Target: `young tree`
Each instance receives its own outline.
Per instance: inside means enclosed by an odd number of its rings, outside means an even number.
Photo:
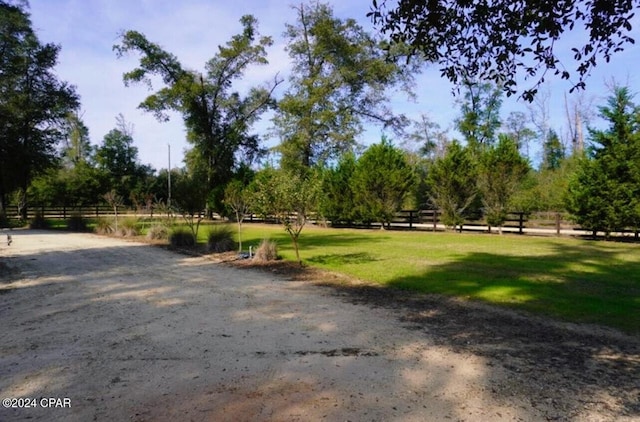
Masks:
[[[579,78],[572,89],[585,87],[584,79],[589,75],[599,59],[609,61],[613,54],[623,50],[625,44],[633,44],[631,20],[639,6],[638,1],[569,1],[524,0],[515,2],[511,0],[479,1],[457,0],[399,0],[394,7],[387,7],[387,0],[373,0],[373,11],[368,14],[383,33],[389,33],[391,40],[408,44],[425,58],[440,65],[442,74],[455,84],[469,78],[492,81],[501,86],[508,96],[517,93],[517,76],[521,70],[529,77],[539,77],[532,88],[524,90],[521,97],[531,102],[548,72],[567,80],[574,78],[568,70],[572,65],[560,60],[555,49],[558,42],[564,39],[577,42],[572,49],[575,68]],[[575,38],[574,27],[583,27],[583,39]]]
[[[56,144],[64,138],[63,124],[69,112],[77,108],[80,103],[74,87],[58,79],[53,69],[56,65],[60,47],[53,44],[41,44],[33,30],[25,4],[14,5],[10,2],[0,0],[0,95],[0,215],[4,212],[6,205],[6,195],[17,190],[25,194],[33,178],[56,164]],[[25,196],[25,205],[22,209],[23,219],[27,216],[27,205]]]
[[[432,202],[442,213],[441,219],[446,226],[455,228],[459,225],[461,230],[468,207],[472,204],[478,193],[476,182],[477,174],[477,168],[470,150],[462,146],[457,141],[453,141],[448,147],[444,157],[436,159],[431,167],[427,177]]]
[[[316,210],[319,194],[320,181],[315,171],[309,171],[305,174],[281,169],[266,168],[257,174],[252,186],[254,194],[253,199],[256,203],[257,209],[266,215],[274,215],[283,226],[291,238],[298,263],[302,266],[302,262],[299,252],[299,239],[302,231],[307,224],[310,213]]]
[[[380,43],[369,34],[353,19],[342,20],[334,17],[331,7],[321,2],[296,5],[297,23],[288,25],[285,34],[288,41],[287,50],[293,62],[289,89],[280,101],[274,123],[281,142],[282,167],[298,171],[339,156],[343,153],[352,150],[357,136],[362,132],[364,121],[379,123],[385,127],[400,128],[405,120],[394,116],[388,106],[387,89],[410,84],[412,67],[399,65],[385,52]]]
[[[103,195],[104,200],[112,207],[114,211],[115,221],[115,232],[117,233],[119,232],[118,227],[118,208],[124,204],[122,196],[118,195],[116,191],[113,188],[112,190]]]
[[[239,252],[242,252],[242,224],[246,215],[250,210],[251,202],[251,198],[244,183],[240,180],[234,180],[227,184],[225,189],[224,202],[234,212],[236,221],[238,226],[238,234]]]
[[[490,230],[491,226],[498,226],[500,234],[507,215],[510,201],[529,169],[528,163],[519,153],[516,142],[504,134],[500,134],[496,145],[484,151],[480,157],[478,176],[478,187],[482,197],[484,212]]]
[[[633,103],[628,88],[616,87],[606,106],[600,108],[600,115],[610,122],[610,128],[605,131],[590,130],[591,139],[594,144],[593,158],[583,159],[574,179],[570,182],[567,206],[581,226],[592,231],[603,230],[607,236],[613,231],[631,227],[640,227],[640,217],[639,210],[640,186],[637,169],[640,158],[640,108]]]
[[[389,227],[395,215],[401,208],[408,194],[413,191],[416,180],[414,172],[408,163],[402,151],[394,147],[384,136],[382,141],[369,147],[359,159],[356,165],[352,181],[352,188],[357,206],[361,215],[367,220],[380,221],[383,227]]]
[[[199,228],[204,216],[203,214],[206,206],[206,185],[202,183],[202,176],[188,171],[181,171],[177,173],[178,177],[172,179],[173,187],[172,206],[181,214],[185,222],[191,231],[195,241],[197,241]]]
[[[258,136],[249,133],[251,127],[259,118],[262,113],[274,105],[272,92],[280,82],[276,79],[268,88],[251,88],[244,97],[232,89],[234,83],[242,78],[250,65],[267,65],[266,50],[273,42],[270,37],[261,37],[258,32],[256,19],[249,15],[241,17],[242,33],[234,36],[225,46],[219,46],[217,54],[207,62],[204,73],[186,70],[175,56],[165,51],[158,45],[148,41],[143,34],[135,31],[125,31],[120,45],[113,46],[119,57],[131,51],[141,54],[140,66],[124,75],[125,85],[141,82],[151,86],[151,77],[158,76],[162,80],[163,88],[146,98],[139,107],[154,114],[159,121],[168,120],[166,112],[173,109],[182,115],[187,131],[187,139],[193,146],[191,161],[192,171],[203,173],[209,216],[222,202],[223,190],[214,191],[216,187],[224,186],[231,179],[239,156],[251,159],[261,153]]]

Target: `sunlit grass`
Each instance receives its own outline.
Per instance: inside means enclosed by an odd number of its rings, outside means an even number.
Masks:
[[[632,333],[640,333],[640,244],[599,242],[568,238],[498,235],[368,230],[326,229],[310,226],[303,231],[301,238],[301,256],[306,265],[334,271],[356,278],[398,288],[461,297],[540,313],[571,321],[604,324]],[[295,255],[288,236],[280,226],[245,224],[243,231],[243,244],[257,246],[262,239],[267,238],[277,242],[279,252],[284,259],[295,261]]]

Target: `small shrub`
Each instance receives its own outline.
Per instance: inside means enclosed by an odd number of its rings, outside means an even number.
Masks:
[[[161,224],[154,224],[148,229],[146,237],[150,240],[164,240],[169,238],[169,234],[168,230],[166,226]]]
[[[277,250],[277,244],[270,240],[264,238],[256,250],[253,259],[259,261],[272,261],[278,259]]]
[[[224,224],[212,226],[207,239],[207,251],[214,253],[221,253],[235,250],[237,246],[235,241],[233,239],[234,231],[231,226]]]
[[[43,212],[37,211],[34,216],[29,223],[29,228],[32,229],[45,229],[49,228],[49,224],[42,213]]]
[[[137,218],[126,218],[118,222],[118,235],[125,237],[130,237],[139,235],[138,222]]]
[[[107,218],[102,217],[97,219],[95,228],[94,229],[95,232],[100,235],[105,235],[112,234],[114,231],[114,227],[113,222],[112,220]]]
[[[73,214],[66,220],[67,230],[79,232],[87,231],[87,223],[85,219],[79,214]]]
[[[169,236],[169,242],[172,247],[192,247],[196,245],[196,239],[192,232],[185,228],[178,228],[173,230]]]

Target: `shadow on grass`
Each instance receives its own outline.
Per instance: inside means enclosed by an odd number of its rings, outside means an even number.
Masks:
[[[325,265],[329,265],[333,266],[351,264],[363,264],[376,261],[378,260],[369,253],[350,253],[348,254],[329,254],[317,256],[308,259],[307,261],[314,264]]]
[[[449,263],[430,267],[425,273],[401,277],[391,281],[388,285],[397,288],[469,298],[505,305],[509,307],[542,313],[570,321],[604,324],[632,334],[640,334],[640,262],[619,259],[615,250],[607,250],[600,247],[558,245],[553,254],[531,257],[482,253],[470,253]]]
[[[362,234],[347,233],[339,232],[326,234],[317,232],[310,233],[308,234],[304,229],[300,236],[300,248],[303,250],[312,250],[316,248],[351,246],[355,244],[362,244],[383,243],[389,240],[390,236],[378,235],[373,236],[366,233]],[[262,235],[253,232],[243,234],[243,244],[250,245],[257,245],[264,239],[269,239],[275,241],[280,245],[284,245],[289,246],[291,239],[284,229],[276,231],[267,231]]]

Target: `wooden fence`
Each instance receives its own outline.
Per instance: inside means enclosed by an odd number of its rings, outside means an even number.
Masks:
[[[571,222],[569,215],[565,213],[549,212],[536,212],[532,213],[516,212],[510,212],[503,228],[507,231],[521,233],[538,231],[553,234],[566,234],[577,233],[582,234],[580,227]],[[37,205],[31,205],[28,209],[28,218],[32,219],[38,214],[47,219],[66,219],[72,216],[80,215],[87,218],[94,218],[113,215],[113,208],[105,204],[81,207],[74,207],[62,206],[56,207]],[[441,213],[437,210],[426,209],[422,210],[402,210],[397,213],[391,224],[391,228],[396,229],[421,230],[443,230],[444,226],[441,220]],[[465,220],[462,226],[462,230],[492,230],[481,216]],[[119,207],[118,212],[123,215],[154,216],[154,209],[145,207],[136,209],[123,207]],[[256,214],[247,214],[244,221],[248,223],[255,222],[277,223],[277,219],[273,216],[262,217]],[[380,223],[373,222],[365,223],[334,224],[338,227],[374,228],[380,227]],[[8,207],[7,217],[11,219],[18,219],[17,207]],[[321,220],[312,215],[310,219],[313,223],[331,225],[331,222]],[[632,230],[622,231],[623,235],[633,234],[637,236],[636,232]]]

